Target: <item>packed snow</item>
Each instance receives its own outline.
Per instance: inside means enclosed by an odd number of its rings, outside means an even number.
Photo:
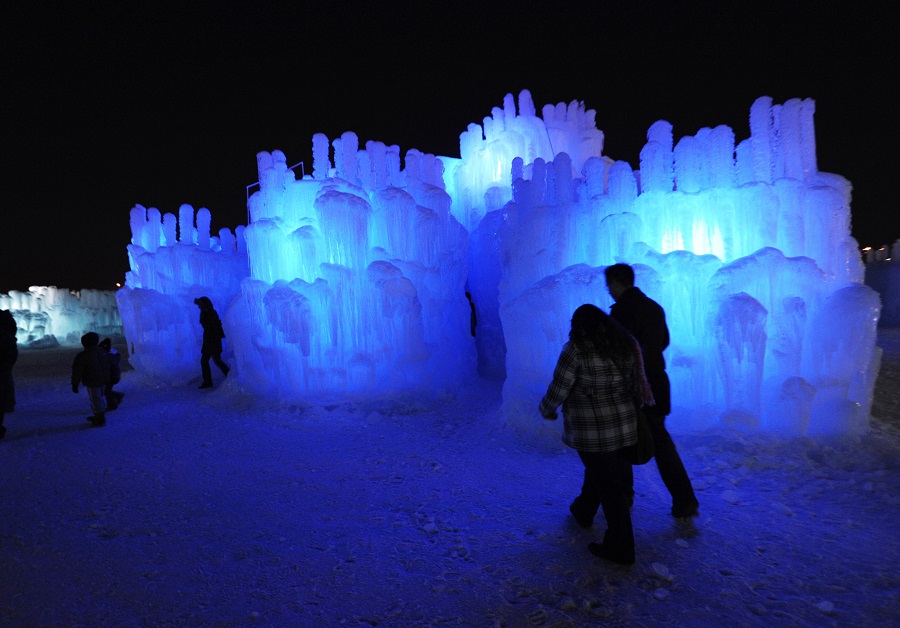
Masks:
[[[699,517],[687,523],[671,519],[669,497],[652,462],[636,469],[635,529],[638,561],[633,567],[618,567],[590,555],[586,545],[603,534],[602,516],[590,530],[579,529],[567,511],[580,486],[582,466],[576,454],[560,443],[561,424],[542,421],[536,414],[504,426],[500,383],[476,377],[453,393],[431,399],[412,395],[283,402],[244,394],[237,379],[222,381],[217,372],[214,390],[197,390],[200,377],[164,386],[131,370],[117,387],[126,396],[101,429],[89,427],[87,397],[72,394],[67,378],[76,348],[24,349],[15,370],[18,404],[5,422],[9,432],[1,442],[0,624],[11,626],[261,625],[266,626],[583,626],[600,624],[722,626],[894,625],[900,614],[900,548],[895,539],[900,515],[900,328],[880,329],[878,345],[885,350],[869,429],[862,435],[791,439],[722,429],[682,434],[674,418],[669,424],[701,503]]]

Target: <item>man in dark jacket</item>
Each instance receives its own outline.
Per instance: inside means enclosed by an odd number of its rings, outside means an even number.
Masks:
[[[632,268],[625,264],[616,264],[605,268],[606,283],[610,294],[616,302],[609,313],[632,334],[641,346],[645,372],[656,402],[654,406],[644,406],[643,409],[654,437],[656,463],[661,476],[672,497],[672,515],[677,518],[697,517],[699,504],[690,481],[674,443],[665,426],[665,418],[671,411],[670,383],[666,373],[663,352],[669,344],[669,335],[663,308],[634,285],[634,273]]]
[[[96,333],[90,332],[82,336],[81,340],[84,350],[75,356],[72,368],[71,384],[74,393],[79,393],[79,384],[83,384],[87,389],[90,401],[91,409],[95,414],[87,419],[95,427],[101,427],[105,425],[105,412],[107,408],[105,397],[105,387],[110,381],[113,365],[108,353],[99,347],[100,338]]]

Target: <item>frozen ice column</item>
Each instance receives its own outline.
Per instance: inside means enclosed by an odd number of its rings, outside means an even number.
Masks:
[[[247,332],[234,345],[243,378],[256,390],[283,395],[395,389],[432,389],[459,381],[474,369],[474,347],[469,331],[469,308],[464,296],[466,234],[450,211],[450,199],[443,187],[441,161],[413,149],[407,152],[402,170],[399,148],[370,140],[362,149],[356,135],[348,132],[332,142],[334,164],[328,154],[328,139],[320,133],[313,137],[313,174],[298,181],[281,165],[286,162],[279,151],[258,154],[261,188],[250,199],[251,224],[245,230],[252,276],[243,282],[241,298],[229,312],[228,319],[249,321]]]
[[[563,152],[528,162],[519,156],[510,162],[510,202],[484,216],[469,266],[491,268],[491,256],[500,261],[498,273],[469,274],[477,304],[497,294],[506,357],[504,407],[512,421],[527,421],[529,404],[542,394],[574,308],[586,301],[609,307],[601,268],[620,261],[635,267],[639,287],[665,307],[673,340],[667,354],[678,428],[701,428],[724,423],[733,427],[809,434],[863,429],[878,368],[873,332],[880,310],[871,290],[861,284],[861,261],[849,232],[850,184],[840,176],[816,170],[813,101],[795,99],[779,106],[762,97],[751,106],[751,137],[737,144],[729,127],[704,128],[675,142],[668,121],[652,125],[641,158],[642,172],[633,172],[628,164],[596,155],[586,158],[579,177],[565,177],[573,160]],[[839,344],[849,329],[860,342],[851,353]],[[465,156],[453,173],[465,172]],[[843,358],[853,366],[838,367]]]
[[[541,158],[544,162],[552,161],[555,154],[563,152],[569,155],[575,172],[580,172],[586,159],[602,152],[604,136],[596,127],[594,110],[586,110],[581,101],[545,106],[542,110],[543,118],[537,116],[530,92],[523,89],[519,94],[517,110],[513,94],[506,94],[502,108],[496,106],[480,125],[472,123],[460,137],[460,161],[447,160],[448,170],[445,179],[448,191],[453,198],[453,213],[469,233],[473,231],[487,211],[497,209],[511,199],[511,187],[515,180],[511,178],[510,165],[516,156],[529,165]]]
[[[221,313],[238,292],[241,281],[248,273],[244,226],[237,227],[234,232],[226,228],[219,229],[218,236],[211,235],[212,212],[205,208],[195,211],[191,205],[182,204],[177,215],[137,205],[130,212],[132,243],[127,247],[131,270],[126,275],[125,285],[116,295],[129,350],[129,360],[136,369],[167,381],[182,382],[199,375],[197,363],[202,332],[194,298],[207,295]],[[226,351],[235,331],[226,327]]]

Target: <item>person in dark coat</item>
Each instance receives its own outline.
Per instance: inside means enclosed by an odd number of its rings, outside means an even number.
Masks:
[[[12,370],[18,358],[18,352],[16,335],[17,331],[17,325],[11,313],[7,310],[0,310],[0,440],[4,437],[7,430],[3,424],[5,414],[14,411],[15,403],[15,397],[14,380],[12,374]]]
[[[107,407],[105,396],[106,385],[110,382],[113,365],[108,353],[99,347],[99,335],[92,331],[82,336],[81,340],[84,350],[77,354],[73,362],[71,382],[73,392],[78,393],[80,384],[84,385],[87,390],[93,415],[87,419],[95,427],[101,427],[106,425],[105,414]]]
[[[570,512],[581,527],[590,527],[601,505],[608,526],[602,543],[589,543],[591,554],[616,563],[629,565],[635,562],[634,537],[629,505],[633,478],[631,463],[623,456],[623,450],[637,442],[637,411],[634,400],[635,394],[647,405],[654,403],[641,366],[641,352],[635,340],[615,321],[594,305],[584,304],[573,312],[569,341],[564,345],[553,374],[553,379],[539,406],[539,412],[547,420],[557,419],[556,408],[562,405],[564,421],[563,442],[577,451],[584,466],[584,477],[581,493],[570,506]]]
[[[121,376],[121,354],[112,346],[112,342],[110,338],[106,338],[100,342],[100,346],[110,357],[112,365],[109,383],[106,385],[105,394],[107,405],[107,410],[114,410],[119,406],[125,394],[113,389],[114,385],[120,382]]]
[[[699,505],[689,478],[673,441],[665,425],[665,419],[671,410],[671,393],[663,351],[669,346],[669,334],[663,308],[634,285],[634,270],[626,264],[615,264],[605,269],[607,287],[615,302],[610,311],[611,316],[630,332],[640,344],[643,356],[644,368],[656,402],[654,406],[643,408],[654,437],[656,463],[661,477],[672,497],[672,516],[678,518],[697,517]]]
[[[221,321],[210,299],[204,295],[194,300],[200,309],[200,323],[203,329],[203,338],[201,350],[201,368],[203,381],[199,388],[204,389],[213,387],[211,370],[209,364],[211,358],[226,377],[231,369],[221,358],[222,348],[222,340],[225,336]]]

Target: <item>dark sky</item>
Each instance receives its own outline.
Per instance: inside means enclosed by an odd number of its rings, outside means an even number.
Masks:
[[[504,95],[530,89],[538,110],[547,103],[582,100],[606,135],[605,154],[635,166],[649,126],[660,118],[673,123],[676,140],[705,126],[730,125],[739,141],[748,136],[748,107],[763,94],[780,103],[792,97],[815,98],[819,170],[841,174],[853,182],[853,235],[863,244],[893,243],[900,235],[900,211],[888,188],[899,172],[896,150],[897,11],[846,2],[600,2],[318,2],[15,2],[0,7],[0,92],[3,160],[0,241],[0,293],[35,285],[112,289],[128,269],[129,211],[137,203],[175,213],[182,202],[212,210],[212,230],[246,224],[246,186],[256,181],[256,152],[283,149],[290,163],[311,162],[311,137],[319,131],[333,139],[346,130],[356,132],[362,142],[376,140],[439,155],[459,156],[459,134],[502,104]]]

